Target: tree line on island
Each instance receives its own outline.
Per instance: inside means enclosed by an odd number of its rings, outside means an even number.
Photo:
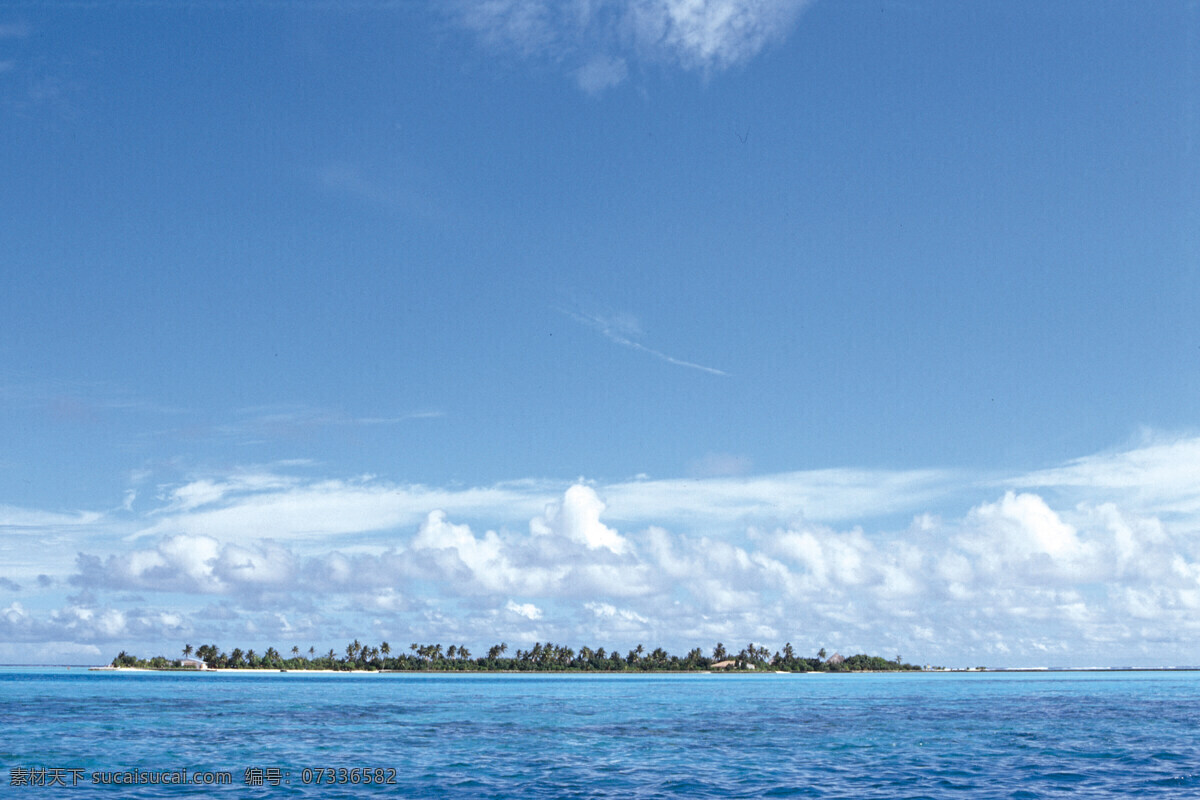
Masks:
[[[751,643],[735,654],[718,642],[708,657],[697,647],[682,656],[670,654],[660,647],[648,652],[641,643],[623,655],[618,649],[580,647],[577,651],[571,647],[538,642],[528,649],[515,649],[510,656],[507,642],[491,646],[485,655],[475,657],[465,645],[411,644],[406,652],[395,653],[386,640],[377,646],[363,644],[356,639],[340,654],[331,649],[320,655],[311,646],[305,654],[295,645],[287,658],[272,646],[259,653],[253,649],[224,651],[209,643],[195,648],[185,643],[180,659],[169,659],[161,655],[143,660],[122,650],[110,664],[116,668],[183,669],[251,669],[362,671],[435,671],[456,672],[479,671],[518,672],[692,672],[716,670],[742,671],[769,670],[792,672],[843,672],[920,670],[920,666],[904,663],[898,654],[893,660],[862,654],[843,657],[835,653],[828,657],[823,647],[814,658],[798,656],[790,643],[772,654],[769,648]]]

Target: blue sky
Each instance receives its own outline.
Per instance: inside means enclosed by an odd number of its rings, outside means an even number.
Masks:
[[[221,1],[0,4],[0,541],[0,660],[107,661],[117,649],[174,652],[185,642],[326,649],[352,639],[497,641],[710,648],[717,641],[880,652],[945,664],[1200,663],[1200,417],[1200,140],[1200,16],[1193,4],[799,2],[795,0],[667,0],[225,3]]]

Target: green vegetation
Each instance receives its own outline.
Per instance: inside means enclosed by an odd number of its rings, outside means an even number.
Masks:
[[[290,658],[285,658],[272,646],[261,653],[235,648],[226,654],[211,643],[194,648],[189,644],[183,647],[184,660],[193,654],[209,668],[250,669],[365,671],[433,671],[456,672],[479,671],[540,672],[675,672],[724,671],[848,672],[920,670],[918,666],[902,662],[899,656],[891,660],[863,654],[843,658],[836,654],[826,659],[823,647],[817,657],[798,657],[790,643],[772,654],[768,648],[751,644],[734,654],[719,642],[708,657],[698,647],[681,656],[670,654],[660,647],[648,652],[642,644],[624,654],[617,649],[581,647],[577,650],[551,643],[536,643],[528,650],[516,649],[510,657],[507,643],[495,644],[483,656],[475,657],[465,645],[411,644],[406,652],[396,654],[386,641],[377,646],[364,645],[356,639],[345,647],[344,656],[332,650],[318,657],[311,646],[306,657],[293,645]],[[159,656],[143,660],[122,651],[112,662],[112,667],[133,667],[151,669],[193,669],[181,659],[172,660]]]

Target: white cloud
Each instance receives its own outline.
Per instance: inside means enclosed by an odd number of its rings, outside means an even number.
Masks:
[[[585,604],[584,608],[592,612],[595,617],[605,620],[620,620],[637,623],[643,625],[650,623],[649,618],[628,609],[619,609],[611,604],[607,603],[590,602]]]
[[[0,505],[0,533],[9,534],[25,531],[39,532],[52,529],[93,525],[102,519],[100,512],[74,512],[70,513],[50,512]]]
[[[33,613],[15,602],[0,612],[0,640],[7,646],[0,646],[0,659],[6,650],[14,652],[8,645],[17,641],[34,645],[20,648],[17,663],[28,663],[32,654],[39,651],[86,654],[88,663],[95,663],[93,656],[101,652],[90,643],[111,643],[147,637],[171,637],[183,634],[182,617],[167,612],[138,608],[125,610],[83,602],[68,602],[66,606],[43,613]]]
[[[78,561],[80,573],[72,580],[78,585],[91,588],[102,587],[210,594],[292,588],[298,570],[297,557],[286,549],[270,541],[258,540],[252,545],[224,543],[207,536],[176,535],[161,539],[154,548],[135,550],[122,555],[110,555],[106,559],[80,554]]]
[[[1064,489],[1092,500],[1098,496],[1104,500],[1120,501],[1122,505],[1144,513],[1184,515],[1200,522],[1200,483],[1195,476],[1200,475],[1200,437],[1177,437],[1156,441],[1152,440],[1132,449],[1096,454],[1073,460],[1062,466],[1033,472],[1007,480],[1006,484],[1015,487]]]
[[[1035,575],[1042,580],[1054,578],[1069,579],[1083,577],[1096,553],[1093,548],[1082,543],[1075,529],[1066,523],[1038,495],[1008,492],[997,503],[985,503],[971,510],[966,521],[967,532],[959,538],[960,546],[975,557],[976,567],[996,576],[1014,577],[1014,573]]]
[[[599,331],[606,338],[615,343],[647,354],[667,363],[727,378],[729,374],[722,370],[677,358],[639,343],[635,338],[641,335],[641,328],[637,319],[625,313],[599,313],[563,310],[562,312],[581,324]]]
[[[592,488],[578,483],[567,490],[562,500],[547,505],[545,514],[534,519],[531,523],[531,531],[536,535],[555,535],[582,544],[592,550],[604,548],[618,555],[628,551],[628,542],[615,531],[600,522],[600,515],[606,507]]]
[[[269,490],[286,488],[293,481],[282,479],[276,475],[259,475],[236,476],[222,481],[206,479],[196,480],[170,490],[168,497],[169,503],[157,513],[168,513],[180,511],[187,511],[217,503],[229,495],[235,493]]]
[[[524,58],[544,58],[554,63],[583,64],[574,71],[581,87],[592,92],[624,80],[627,59],[650,64],[657,63],[705,73],[722,70],[753,58],[769,44],[785,39],[808,0],[459,0],[456,6],[461,24],[476,32],[487,45],[497,50],[511,51]]]
[[[201,537],[165,537],[157,546],[102,560],[81,555],[77,586],[223,594],[234,597],[245,613],[260,606],[263,591],[271,592],[273,620],[255,616],[256,630],[288,630],[277,617],[299,615],[314,590],[353,613],[387,614],[410,621],[406,627],[441,626],[458,640],[589,635],[601,642],[645,640],[666,629],[677,639],[660,644],[692,647],[696,636],[725,640],[787,638],[801,647],[911,651],[920,642],[922,660],[944,660],[955,653],[969,661],[1098,658],[1119,648],[1125,661],[1151,657],[1148,643],[1171,643],[1169,652],[1187,654],[1200,627],[1200,559],[1190,536],[1108,505],[1056,510],[1038,495],[1010,492],[969,509],[960,519],[943,522],[920,516],[908,530],[872,534],[812,524],[746,532],[730,539],[670,532],[656,525],[624,538],[602,522],[603,504],[590,486],[573,486],[529,525],[529,534],[475,532],[435,510],[397,548],[378,553],[322,553],[305,558],[267,542],[223,543]],[[41,620],[55,631],[78,630],[83,641],[102,640],[132,629],[122,616],[84,605]],[[40,623],[16,603],[7,611],[9,630],[28,630]],[[506,617],[468,612],[491,597]],[[421,608],[442,610],[420,622]],[[537,620],[536,633],[520,627]]]
[[[488,531],[478,540],[467,525],[447,523],[444,511],[430,512],[411,545],[416,553],[432,553],[431,565],[439,577],[452,583],[459,592],[505,593],[511,591],[526,593],[551,593],[568,571],[569,565],[544,565],[530,562],[522,557],[519,549],[506,544],[495,531]],[[514,563],[514,557],[524,563]]]
[[[618,85],[624,81],[628,72],[627,64],[624,59],[600,55],[591,59],[576,71],[576,78],[580,88],[589,93],[596,94]]]
[[[530,485],[498,485],[492,487],[448,490],[419,486],[399,486],[378,481],[319,480],[305,483],[263,474],[251,480],[197,480],[171,491],[168,505],[157,514],[158,520],[135,533],[135,539],[180,533],[209,536],[223,540],[262,537],[284,540],[317,540],[336,535],[382,531],[419,522],[434,508],[475,516],[495,510],[504,515],[533,511],[545,502],[546,493],[533,491]]]
[[[396,484],[368,476],[360,479],[305,479],[273,472],[236,472],[228,475],[199,477],[177,486],[160,488],[161,505],[138,516],[131,540],[177,535],[206,536],[225,542],[253,538],[317,543],[386,533],[422,523],[435,508],[455,517],[511,524],[539,515],[543,525],[557,526],[564,538],[622,553],[623,538],[597,521],[602,510],[611,518],[634,525],[668,521],[716,531],[755,521],[807,520],[831,522],[918,511],[929,503],[943,502],[949,493],[962,490],[963,477],[946,471],[815,470],[771,475],[628,481],[570,490],[562,501],[553,499],[563,492],[564,484],[529,480],[458,489]],[[11,516],[10,521],[31,526],[58,524],[87,525],[111,522],[98,513],[83,512],[75,516],[26,512]]]
[[[644,480],[617,483],[602,487],[613,517],[638,521],[682,520],[725,525],[754,520],[802,518],[817,521],[838,521],[917,511],[925,504],[942,501],[949,492],[959,489],[964,479],[950,472],[934,470],[888,471],[832,469],[744,477]]]
[[[511,613],[530,620],[539,620],[542,616],[542,611],[536,606],[531,603],[517,604],[515,601],[509,600],[505,609]]]
[[[559,485],[527,481],[456,490],[394,485],[371,477],[355,481],[309,480],[258,472],[207,476],[162,490],[160,509],[126,513],[142,521],[141,538],[121,541],[104,513],[61,514],[4,508],[12,534],[0,542],[6,579],[21,586],[21,600],[0,611],[0,639],[90,643],[216,629],[244,637],[247,623],[260,632],[357,631],[377,624],[471,643],[536,634],[568,640],[585,633],[608,645],[634,639],[675,647],[778,634],[798,647],[911,651],[918,640],[923,661],[1031,661],[1200,662],[1200,526],[1179,509],[1195,487],[1181,480],[1173,491],[1141,486],[1162,477],[1159,466],[1190,449],[1155,444],[1161,453],[1118,454],[1066,464],[1073,492],[1063,494],[1061,473],[1050,492],[996,488],[950,472],[826,470],[754,477]],[[34,582],[39,566],[81,551],[71,583],[81,594],[52,611],[48,601],[67,572]],[[911,526],[866,528],[860,521],[905,511],[912,515]],[[1110,465],[1147,463],[1147,478]],[[1092,487],[1082,479],[1081,463],[1099,477]]]
[[[782,38],[789,32],[799,13],[806,4],[805,0],[635,0],[626,4],[639,43],[642,47],[660,50],[686,68],[702,70],[724,69],[755,56],[769,43]]]

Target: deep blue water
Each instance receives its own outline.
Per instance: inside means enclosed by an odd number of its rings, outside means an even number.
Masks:
[[[1145,673],[679,676],[375,675],[100,673],[81,670],[2,668],[0,677],[0,797],[283,797],[540,798],[563,797],[1033,798],[1200,797],[1200,673]],[[232,772],[230,787],[98,786],[90,783],[93,771],[185,769]],[[60,769],[67,784],[78,769],[79,785],[68,789],[14,786],[11,781],[42,768]],[[392,785],[308,784],[324,768],[349,770],[333,780],[352,780],[356,767],[395,781]],[[246,787],[246,769],[279,770],[280,786]]]

